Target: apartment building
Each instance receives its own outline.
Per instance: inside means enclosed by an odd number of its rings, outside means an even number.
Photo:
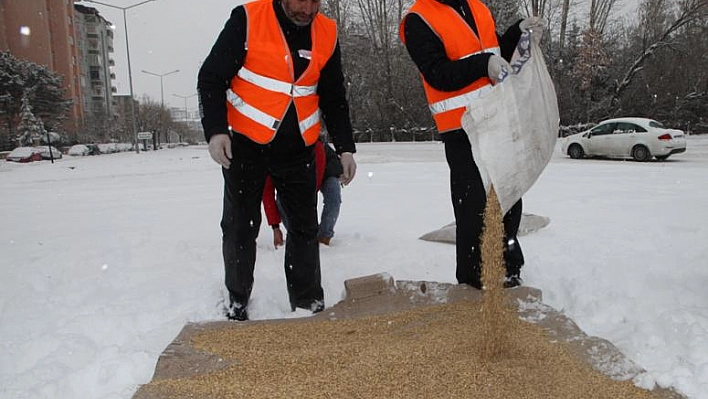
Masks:
[[[15,57],[43,65],[63,77],[63,81],[66,97],[73,100],[73,104],[64,127],[68,133],[78,133],[89,121],[97,119],[109,120],[115,117],[116,109],[112,95],[115,89],[111,83],[115,77],[110,68],[115,64],[111,57],[113,50],[113,37],[112,24],[99,15],[98,11],[92,8],[74,4],[74,0],[0,0],[0,50],[11,52]]]
[[[79,80],[79,72],[77,63],[78,53],[75,45],[74,10],[73,0],[1,0],[0,5],[0,49],[5,51],[9,50],[15,57],[44,65],[64,78],[63,80],[66,96],[74,101],[64,128],[68,131],[76,131],[84,117]]]
[[[114,61],[110,56],[114,52],[113,43],[114,36],[112,24],[101,16],[96,9],[75,4],[75,22],[76,46],[78,51],[79,83],[82,93],[84,111],[86,116],[98,120],[102,119],[109,121],[116,117],[116,105],[112,95],[117,91],[112,83],[116,76],[111,69],[114,65]]]

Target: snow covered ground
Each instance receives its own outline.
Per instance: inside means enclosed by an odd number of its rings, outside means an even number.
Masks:
[[[187,322],[221,319],[219,304],[224,295],[219,222],[221,210],[221,173],[202,146],[138,154],[126,153],[26,164],[0,162],[0,398],[129,399],[139,384],[149,382],[158,356]],[[636,380],[641,386],[672,386],[693,399],[708,399],[708,147],[708,137],[688,137],[688,151],[663,162],[642,163],[608,160],[570,160],[557,153],[536,185],[525,197],[525,211],[551,218],[550,226],[520,240],[526,255],[525,284],[542,289],[545,302],[572,317],[586,333],[608,339],[648,372]],[[329,306],[341,299],[345,279],[386,271],[397,279],[454,282],[454,246],[418,240],[419,236],[453,221],[443,149],[439,143],[359,144],[357,180],[343,190],[344,202],[332,247],[321,247],[323,284]],[[282,263],[283,249],[273,250],[270,230],[262,226],[250,314],[254,320],[305,316],[289,311]]]

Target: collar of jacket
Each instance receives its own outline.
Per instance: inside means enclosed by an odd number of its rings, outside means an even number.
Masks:
[[[438,2],[447,5],[451,7],[458,7],[464,2],[466,2],[466,0],[435,0]],[[278,1],[280,0],[275,0]]]

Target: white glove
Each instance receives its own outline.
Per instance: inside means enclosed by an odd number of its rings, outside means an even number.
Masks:
[[[340,182],[344,185],[348,185],[353,179],[356,173],[356,163],[353,156],[352,152],[343,152],[340,156],[340,161],[342,165],[343,171],[342,175],[340,177]]]
[[[231,142],[230,136],[227,134],[215,134],[210,138],[208,147],[211,158],[225,169],[229,169],[232,157]]]
[[[496,55],[492,55],[488,61],[488,76],[493,82],[495,84],[504,80],[508,74],[511,68],[506,60],[501,57]]]
[[[524,32],[528,32],[531,34],[532,38],[537,45],[542,37],[544,29],[546,25],[546,21],[541,17],[536,16],[532,16],[525,19],[519,24],[519,28]]]

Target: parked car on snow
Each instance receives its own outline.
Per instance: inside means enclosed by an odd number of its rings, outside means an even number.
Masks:
[[[43,160],[42,159],[62,159],[62,152],[52,145],[51,150],[51,155],[49,146],[37,146],[35,147],[17,147],[7,155],[6,160],[9,161],[24,163]]]
[[[42,160],[41,150],[37,148],[33,147],[18,147],[14,149],[7,155],[6,160],[9,161],[23,163],[27,163]]]
[[[68,152],[68,155],[75,156],[99,155],[101,152],[98,146],[94,144],[76,144],[71,147]]]
[[[110,154],[119,152],[118,144],[116,143],[100,143],[102,144],[97,144],[98,149],[99,149],[101,154]]]
[[[51,146],[51,153],[50,151],[50,147],[48,146],[39,146],[34,148],[40,151],[40,154],[42,158],[48,160],[53,158],[54,159],[60,159],[62,158],[62,154],[60,150],[53,146]]]
[[[673,154],[681,153],[686,151],[686,142],[684,132],[680,130],[666,128],[660,123],[652,119],[640,118],[617,118],[604,121],[590,130],[566,137],[562,142],[562,152],[574,159],[579,159],[585,157],[613,157],[626,158],[630,157],[638,161],[649,161],[654,157],[659,160],[664,160]]]

